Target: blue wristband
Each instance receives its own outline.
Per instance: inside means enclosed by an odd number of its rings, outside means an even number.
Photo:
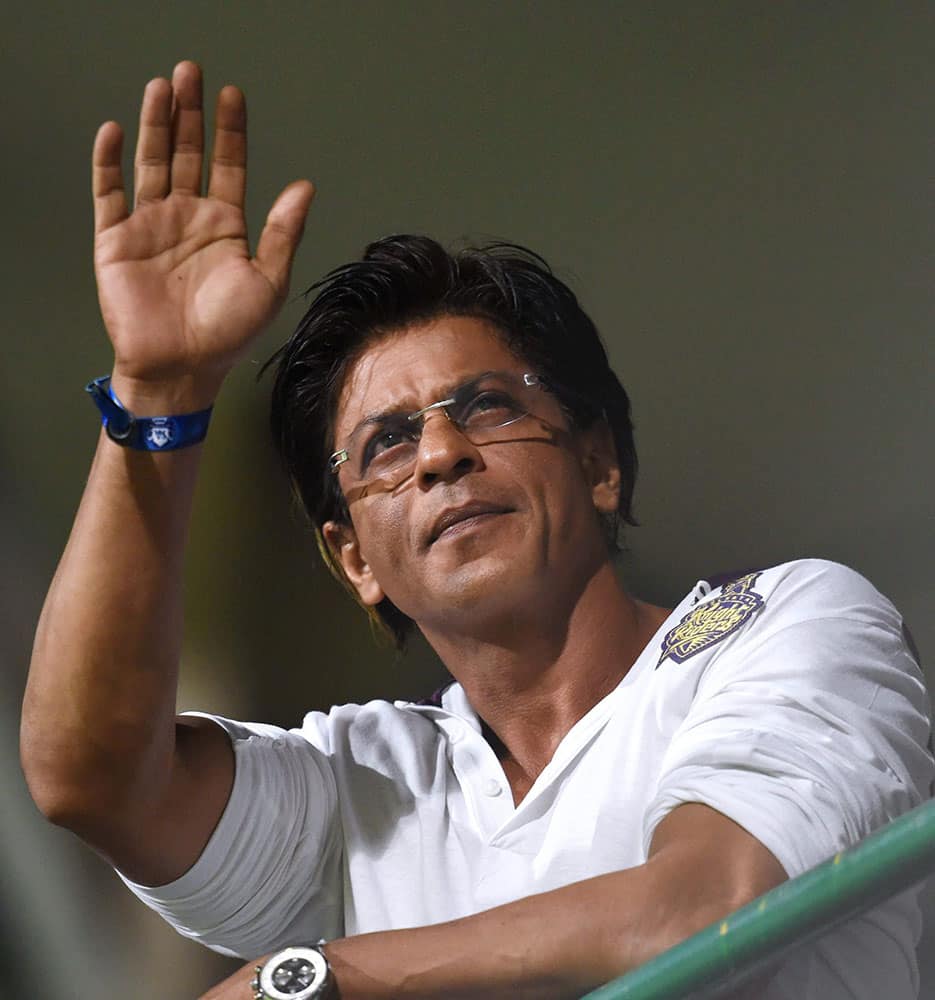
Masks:
[[[102,416],[102,422],[108,436],[119,445],[137,450],[158,452],[180,449],[200,442],[206,437],[212,407],[197,412],[181,415],[146,417],[138,417],[123,407],[110,386],[111,376],[106,375],[91,381],[85,387]]]

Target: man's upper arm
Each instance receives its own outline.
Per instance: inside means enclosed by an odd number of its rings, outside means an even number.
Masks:
[[[684,803],[702,802],[736,821],[774,854],[790,877],[805,871],[916,805],[927,796],[933,768],[926,744],[929,731],[928,702],[920,672],[902,640],[899,615],[864,579],[842,566],[809,563],[776,568],[787,577],[766,594],[762,616],[707,667],[689,712],[673,738],[662,764],[655,797],[646,813],[644,829],[646,847],[666,815]],[[807,587],[799,579],[808,574]]]
[[[124,881],[140,899],[167,919],[177,931],[225,954],[258,955],[296,941],[335,937],[343,931],[342,831],[335,778],[327,754],[309,738],[313,731],[289,731],[273,726],[219,718],[186,716],[179,720],[187,735],[182,735],[180,775],[173,792],[178,800],[166,813],[193,808],[202,782],[218,776],[211,768],[221,762],[204,754],[205,740],[220,739],[214,750],[228,749],[232,767],[232,782],[223,803],[216,784],[209,790],[214,802],[202,814],[202,842],[194,859],[173,881],[141,880],[123,868]],[[195,752],[186,760],[186,738]],[[219,804],[221,814],[209,824]]]
[[[208,719],[196,717],[178,717],[174,758],[170,777],[164,794],[154,799],[147,812],[131,825],[116,823],[97,836],[91,831],[83,835],[107,857],[126,877],[139,884],[157,886],[174,881],[193,866],[206,846],[224,811],[234,780],[234,754],[230,738],[221,727]]]
[[[715,810],[699,803],[687,803],[673,809],[657,826],[652,839],[647,867],[660,866],[664,873],[661,877],[664,887],[654,908],[658,917],[667,921],[656,940],[656,948],[670,948],[786,881],[787,874],[775,856],[752,835],[732,820]],[[771,968],[730,992],[730,1000],[759,1000],[776,970]]]
[[[785,881],[787,874],[775,856],[748,831],[720,812],[700,803],[687,803],[672,810],[656,827],[650,847],[648,863],[671,866],[677,877],[685,879],[685,893],[678,894],[686,905],[686,895],[704,894],[713,901],[713,908],[729,912],[742,906]],[[716,913],[711,919],[716,919],[724,913]]]

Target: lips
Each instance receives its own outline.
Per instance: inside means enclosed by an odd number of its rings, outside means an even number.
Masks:
[[[484,515],[509,513],[513,509],[500,504],[484,501],[473,501],[466,504],[444,510],[433,524],[427,540],[427,546],[432,545],[448,529],[462,522],[472,518]]]

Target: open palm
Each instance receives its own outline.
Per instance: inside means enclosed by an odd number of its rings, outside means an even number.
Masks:
[[[306,180],[287,186],[271,209],[254,257],[250,257],[243,211],[246,176],[246,115],[243,95],[236,87],[225,87],[218,96],[215,135],[207,193],[202,197],[203,127],[201,74],[194,62],[177,65],[171,84],[162,78],[151,81],[144,92],[135,162],[135,207],[129,213],[120,164],[122,133],[117,123],[108,122],[98,130],[93,156],[93,188],[95,208],[95,268],[103,317],[115,350],[115,370],[140,381],[161,381],[195,375],[222,377],[254,337],[271,321],[287,292],[290,269],[314,189]]]

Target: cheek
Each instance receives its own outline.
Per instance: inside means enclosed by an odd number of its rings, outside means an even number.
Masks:
[[[591,489],[581,468],[573,456],[566,455],[561,462],[556,463],[543,478],[538,495],[533,497],[534,503],[541,507],[546,524],[546,534],[554,547],[565,548],[570,545],[578,549],[593,534],[601,537],[600,516],[594,502]]]
[[[389,575],[388,570],[395,566],[400,566],[400,561],[405,558],[408,538],[407,525],[403,504],[396,498],[382,497],[367,510],[358,512],[352,519],[359,542],[361,556],[371,568],[380,583],[384,586],[384,580],[380,577]]]

